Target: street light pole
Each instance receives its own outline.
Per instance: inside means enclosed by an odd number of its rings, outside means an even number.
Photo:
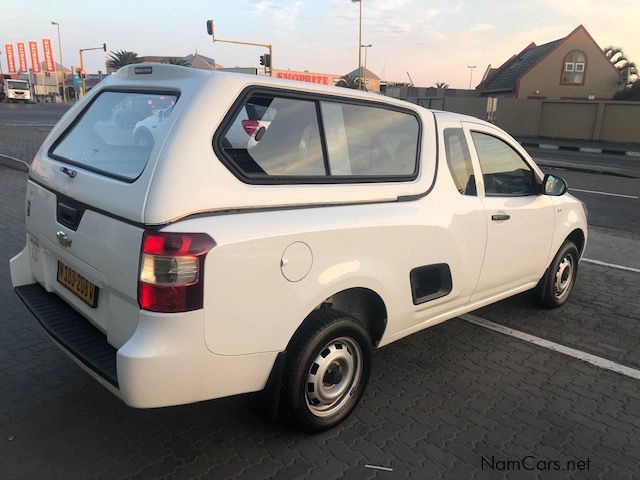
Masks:
[[[474,69],[477,67],[474,65],[472,66],[467,66],[467,67],[470,71],[469,89],[471,89],[472,85],[473,68]]]
[[[61,37],[60,32],[60,26],[58,22],[52,21],[51,20],[51,24],[57,27],[59,54],[60,65],[62,70],[62,80],[63,100],[66,105],[67,102],[67,98],[65,82],[65,77],[63,61],[62,56]],[[56,79],[57,77],[57,71],[56,73]]]
[[[367,58],[368,48],[372,47],[372,43],[367,45],[360,45],[362,46],[360,47],[365,49],[364,65],[363,74],[363,78],[364,90],[368,90],[366,88],[366,80],[367,62]]]
[[[360,85],[359,88],[361,89],[363,88],[362,81],[363,76],[362,73],[362,40],[361,42],[362,36],[362,0],[350,0],[354,3],[359,3],[359,25],[358,48],[358,80]]]

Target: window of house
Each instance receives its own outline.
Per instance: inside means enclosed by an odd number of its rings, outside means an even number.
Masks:
[[[579,51],[573,51],[565,56],[563,64],[564,66],[562,74],[561,83],[570,85],[573,84],[581,84],[584,82],[584,78],[586,62],[586,57],[584,53]]]
[[[524,196],[536,194],[540,191],[534,172],[518,153],[504,141],[491,135],[474,131],[472,135],[484,180],[486,196]]]

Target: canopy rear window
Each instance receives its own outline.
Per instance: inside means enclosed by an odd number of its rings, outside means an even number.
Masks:
[[[96,97],[75,122],[52,147],[49,154],[52,158],[129,182],[133,181],[143,172],[155,143],[163,137],[178,96],[174,94],[112,91],[103,91]]]

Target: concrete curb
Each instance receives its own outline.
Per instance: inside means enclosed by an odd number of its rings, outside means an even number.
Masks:
[[[4,154],[0,154],[0,165],[2,165],[12,169],[24,172],[29,172],[29,168],[30,168],[28,163],[15,157],[8,155]]]
[[[536,148],[554,150],[574,151],[588,153],[600,153],[614,155],[619,155],[640,158],[640,151],[635,151],[619,149],[584,147],[544,143],[540,143],[525,141],[519,142],[523,147]]]

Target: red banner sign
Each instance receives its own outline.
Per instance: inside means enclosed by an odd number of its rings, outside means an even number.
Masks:
[[[38,43],[34,41],[30,41],[29,44],[30,54],[32,69],[33,73],[41,73],[41,67],[39,59]]]
[[[53,56],[51,40],[49,39],[42,39],[44,53],[45,71],[48,72],[52,72],[56,71]]]
[[[16,70],[14,52],[13,45],[11,44],[5,44],[5,48],[8,65],[8,73],[13,74],[17,73]]]
[[[21,42],[17,44],[18,51],[19,67],[20,72],[28,72],[25,44]]]
[[[274,74],[277,78],[293,80],[326,85],[335,85],[333,78],[334,76],[330,74],[307,72],[284,70],[274,70]]]

